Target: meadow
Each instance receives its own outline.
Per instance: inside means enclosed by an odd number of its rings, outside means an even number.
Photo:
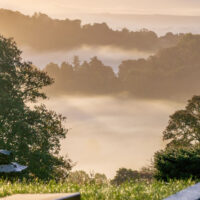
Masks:
[[[53,180],[45,183],[36,179],[36,180],[27,182],[26,180],[20,181],[16,181],[12,182],[5,180],[0,180],[0,197],[3,197],[14,194],[35,193],[51,193],[80,192],[83,200],[160,200],[173,194],[191,185],[195,184],[195,182],[191,180],[179,180],[166,182],[160,181],[151,181],[153,182],[144,181],[128,182],[123,184],[119,186],[115,186],[110,184],[100,184],[94,183],[79,185],[66,182],[61,182],[57,183],[57,182]]]

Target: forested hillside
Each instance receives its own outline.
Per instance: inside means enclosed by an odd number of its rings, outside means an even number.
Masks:
[[[90,62],[86,62],[80,63],[76,56],[72,65],[65,62],[60,66],[51,62],[44,70],[48,72],[51,76],[55,78],[55,85],[48,89],[48,92],[60,94],[88,94],[92,95],[101,94],[117,94],[126,92],[128,94],[133,97],[142,98],[151,98],[174,99],[187,98],[194,94],[198,94],[200,91],[199,86],[200,82],[199,78],[200,72],[200,58],[199,54],[200,50],[200,36],[196,35],[188,34],[179,42],[177,46],[163,49],[153,56],[152,56],[147,59],[129,60],[123,61],[119,67],[118,75],[114,73],[111,67],[105,65],[96,57],[92,58]]]
[[[164,36],[158,37],[156,33],[152,31],[146,29],[131,31],[125,28],[121,30],[113,30],[105,23],[98,24],[98,23],[91,24],[81,25],[81,20],[71,20],[67,19],[63,20],[53,19],[45,14],[40,13],[36,13],[32,16],[28,16],[24,15],[19,12],[9,11],[11,10],[0,9],[0,26],[1,34],[7,37],[14,37],[15,41],[21,46],[28,46],[36,50],[44,51],[57,50],[68,50],[80,47],[84,45],[97,46],[112,46],[125,49],[136,49],[142,51],[155,51],[164,47],[170,47],[176,45],[179,40],[183,37],[183,34],[176,34],[168,33]],[[134,27],[134,21],[133,24]]]

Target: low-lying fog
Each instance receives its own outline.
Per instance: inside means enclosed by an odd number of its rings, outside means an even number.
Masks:
[[[149,165],[153,156],[154,152],[164,147],[164,143],[162,141],[162,132],[165,128],[168,122],[169,117],[175,110],[179,109],[182,105],[170,102],[135,100],[126,98],[108,97],[74,97],[64,96],[57,98],[52,98],[45,102],[48,107],[67,117],[66,127],[70,129],[66,139],[62,143],[62,154],[68,154],[71,159],[78,164],[73,170],[84,170],[88,172],[92,171],[104,173],[110,178],[112,178],[117,170],[121,167],[136,169]]]
[[[34,51],[27,47],[23,47],[21,48],[23,52],[22,56],[24,60],[30,61],[35,65],[41,68],[41,69],[51,62],[55,63],[60,64],[64,61],[66,61],[70,63],[73,61],[73,57],[75,56],[79,56],[81,62],[82,61],[89,61],[92,57],[96,56],[106,65],[113,67],[115,73],[118,69],[119,64],[124,60],[132,59],[145,58],[153,54],[149,53],[142,52],[135,50],[123,50],[118,48],[106,47],[94,47],[84,46],[84,47],[77,49],[75,49],[70,51],[66,51],[44,52],[40,52]]]

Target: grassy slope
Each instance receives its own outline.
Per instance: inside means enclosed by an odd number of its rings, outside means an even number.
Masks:
[[[73,192],[81,192],[82,196],[82,200],[141,200],[160,200],[185,188],[189,186],[194,184],[194,182],[190,180],[184,181],[171,181],[167,183],[158,181],[154,181],[151,183],[144,182],[128,183],[122,185],[117,187],[116,186],[106,185],[91,184],[87,185],[78,185],[67,183],[57,183],[54,181],[50,181],[47,185],[39,181],[35,181],[30,183],[25,182],[19,182],[17,181],[11,184],[10,182],[6,181],[0,180],[0,197],[1,197],[13,194],[21,193],[50,193]]]

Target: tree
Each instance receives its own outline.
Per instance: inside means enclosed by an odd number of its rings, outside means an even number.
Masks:
[[[145,167],[142,167],[139,172],[140,179],[148,180],[152,180],[154,176],[155,170],[155,169],[153,165]]]
[[[74,56],[73,61],[73,66],[75,71],[78,71],[80,67],[80,60],[78,56]]]
[[[89,174],[82,170],[78,171],[70,172],[69,176],[68,176],[67,180],[69,183],[82,184],[80,185],[85,184],[97,184],[101,185],[107,183],[108,183],[108,182],[107,178],[105,174],[95,173],[92,172],[90,173]]]
[[[111,182],[114,184],[119,185],[127,181],[133,181],[137,179],[139,179],[139,175],[138,171],[133,171],[132,169],[120,168],[116,173],[116,174],[114,178]]]
[[[154,158],[154,165],[156,169],[155,176],[158,179],[166,180],[171,179],[189,179],[187,178],[199,179],[200,177],[200,167],[199,169],[200,161],[200,148],[199,144],[189,148],[185,147],[174,148],[170,148],[155,153]]]
[[[105,174],[97,173],[94,175],[94,179],[95,183],[100,185],[108,183],[108,180]]]
[[[200,162],[200,105],[200,96],[195,96],[190,100],[189,100],[187,105],[184,109],[176,111],[170,118],[169,123],[167,127],[163,133],[163,138],[167,143],[166,149],[155,153],[154,158],[154,166],[156,170],[156,179],[162,179],[166,180],[170,178],[183,179],[191,177],[200,179],[200,170],[199,166]]]
[[[190,100],[189,100],[187,105],[185,109],[177,111],[171,116],[170,117],[169,123],[166,129],[163,134],[163,140],[167,141],[167,147],[179,147],[181,146],[190,147],[196,144],[200,144],[200,96],[195,96]]]
[[[25,165],[28,165],[28,173],[34,177],[38,177],[42,179],[47,179],[56,177],[58,178],[61,174],[66,173],[71,169],[71,161],[60,156],[59,157],[60,144],[60,140],[66,137],[67,130],[63,127],[62,122],[66,119],[62,115],[58,115],[53,111],[48,110],[45,105],[33,106],[39,98],[46,99],[46,95],[40,90],[45,86],[52,84],[53,80],[44,72],[33,67],[30,62],[23,62],[21,56],[21,52],[17,47],[15,42],[11,39],[7,39],[0,35],[0,113],[0,147],[6,149],[11,150],[15,153],[16,160]]]
[[[82,170],[78,171],[75,171],[70,173],[67,179],[69,183],[80,184],[86,184],[90,183],[90,179],[89,175],[84,171]]]

